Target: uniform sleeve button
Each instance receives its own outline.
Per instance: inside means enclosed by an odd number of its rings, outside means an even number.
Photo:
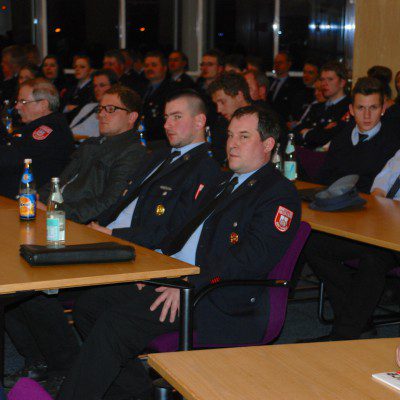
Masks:
[[[255,303],[256,302],[256,298],[252,297],[254,298],[251,298],[250,301],[251,303]]]

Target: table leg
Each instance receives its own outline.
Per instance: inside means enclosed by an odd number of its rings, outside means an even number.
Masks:
[[[180,290],[180,302],[181,306],[180,308],[181,312],[180,325],[179,346],[179,350],[183,351],[187,351],[192,349],[193,345],[193,303],[194,289],[191,285],[190,287],[182,288]]]

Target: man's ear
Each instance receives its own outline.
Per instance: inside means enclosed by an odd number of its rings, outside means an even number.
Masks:
[[[194,120],[195,126],[197,130],[203,130],[206,124],[206,115],[202,113],[195,115]]]
[[[264,151],[266,153],[271,153],[274,147],[276,142],[274,138],[270,137],[263,141]]]
[[[129,122],[133,125],[135,124],[136,120],[137,120],[139,115],[138,112],[134,112],[136,111],[129,113]]]

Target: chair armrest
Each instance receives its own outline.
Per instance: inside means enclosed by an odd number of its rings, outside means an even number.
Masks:
[[[193,309],[196,307],[200,300],[202,300],[206,295],[212,291],[223,287],[236,286],[257,286],[274,287],[278,287],[289,288],[291,283],[289,280],[271,279],[264,280],[227,280],[219,282],[214,284],[210,284],[202,288],[196,295],[194,299],[193,305]]]
[[[176,278],[177,279],[165,279],[161,278],[157,279],[146,280],[143,280],[139,282],[144,283],[147,285],[160,286],[182,289],[188,289],[193,288],[193,285],[185,280]]]

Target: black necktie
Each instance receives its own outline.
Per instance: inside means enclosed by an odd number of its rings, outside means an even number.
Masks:
[[[129,195],[124,198],[115,210],[109,217],[108,220],[109,222],[104,223],[107,225],[115,220],[122,211],[133,201],[139,196],[141,191],[144,186],[155,179],[164,168],[171,163],[174,158],[180,156],[181,152],[179,151],[173,151],[157,168],[152,174],[146,177],[136,189],[132,191]]]
[[[368,140],[368,135],[366,134],[359,133],[359,143],[363,143]]]
[[[400,177],[399,175],[391,187],[386,196],[387,198],[392,199],[393,199],[399,190],[400,188]]]
[[[189,221],[180,231],[169,243],[169,244],[162,249],[163,253],[167,255],[172,255],[180,251],[183,247],[187,241],[195,231],[201,224],[216,208],[223,200],[231,194],[235,187],[238,182],[238,178],[234,177],[225,187],[221,193],[217,197],[213,198],[210,202],[201,209],[198,214]]]

